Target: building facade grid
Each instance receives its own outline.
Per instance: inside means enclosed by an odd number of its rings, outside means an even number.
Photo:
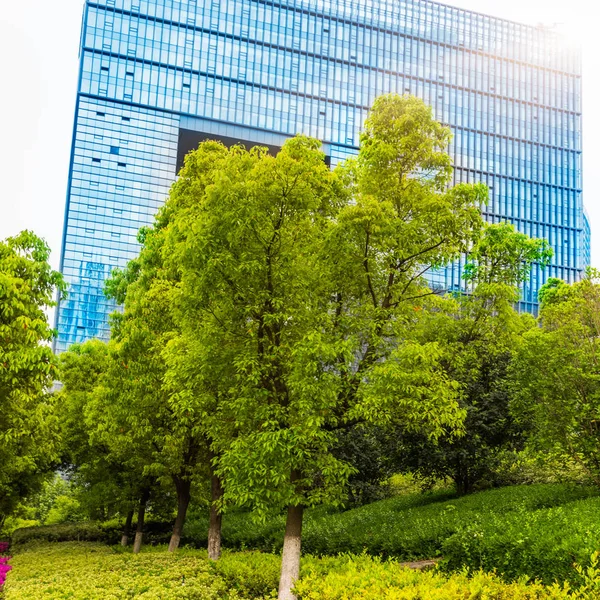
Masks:
[[[389,92],[416,94],[433,107],[435,117],[451,127],[454,135],[449,151],[453,158],[455,182],[483,181],[490,187],[490,200],[483,213],[490,222],[509,221],[528,235],[547,238],[555,251],[550,269],[533,268],[531,281],[523,289],[522,308],[535,311],[539,286],[551,275],[574,282],[589,261],[589,226],[584,222],[581,187],[581,74],[579,53],[548,28],[526,26],[423,0],[329,2],[322,0],[219,0],[173,2],[168,0],[87,0],[84,7],[80,75],[61,267],[70,285],[69,297],[61,303],[57,315],[59,352],[75,341],[108,336],[107,314],[114,308],[103,296],[102,285],[112,268],[123,266],[138,253],[136,230],[149,223],[167,195],[181,158],[182,132],[278,147],[285,138],[300,132],[321,139],[333,165],[357,153],[360,128],[376,95]],[[461,287],[461,262],[433,274],[431,283],[450,290]]]

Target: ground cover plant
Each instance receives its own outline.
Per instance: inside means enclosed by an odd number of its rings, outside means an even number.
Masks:
[[[54,599],[67,598],[93,600],[136,598],[147,600],[168,600],[190,598],[201,600],[237,600],[246,598],[227,585],[224,579],[218,575],[206,559],[200,561],[198,553],[183,552],[175,556],[169,555],[163,547],[161,552],[152,551],[137,555],[127,552],[119,552],[103,544],[80,542],[37,545],[24,548],[14,556],[12,576],[8,580],[5,587],[5,600]]]
[[[581,579],[572,567],[574,561],[583,565],[597,548],[600,531],[596,516],[600,510],[600,499],[596,488],[567,484],[539,484],[495,489],[460,497],[443,490],[427,494],[417,493],[400,496],[342,512],[320,508],[307,511],[303,543],[305,552],[320,556],[334,556],[340,553],[369,554],[403,561],[444,557],[442,568],[450,573],[465,568],[494,570],[508,582],[525,576],[545,582],[570,581],[577,586]],[[255,524],[247,513],[226,513],[223,523],[223,541],[228,550],[252,549],[278,553],[282,549],[283,515],[262,524]],[[100,541],[116,545],[120,538],[120,524],[114,521],[106,524],[68,524],[17,530],[13,536],[13,547],[17,549],[35,541]],[[186,545],[204,548],[207,544],[207,516],[192,514],[181,541]],[[149,521],[146,536],[149,543],[168,544],[172,524]]]
[[[5,600],[53,599],[92,600],[139,598],[145,600],[193,599],[198,600],[266,600],[275,597],[281,559],[275,555],[256,552],[224,553],[219,562],[208,561],[206,551],[183,549],[176,555],[167,552],[166,546],[144,549],[141,554],[134,554],[121,548],[86,542],[59,544],[35,544],[20,548],[14,558],[14,569],[9,576],[5,589]],[[583,585],[577,591],[562,585],[545,586],[539,583],[516,582],[507,584],[496,576],[481,572],[446,575],[438,571],[418,572],[404,568],[395,561],[386,561],[365,555],[353,556],[348,554],[337,557],[306,557],[296,589],[299,600],[462,600],[477,598],[487,598],[497,600],[591,600],[598,597],[600,578],[595,557],[588,569],[581,569]]]

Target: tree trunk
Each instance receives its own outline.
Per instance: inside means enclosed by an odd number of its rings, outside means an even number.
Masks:
[[[143,489],[143,491],[139,501],[137,521],[136,531],[133,549],[133,553],[139,553],[141,549],[143,540],[143,533],[145,514],[147,504],[150,494],[150,488]]]
[[[168,549],[169,552],[174,552],[179,546],[186,517],[187,511],[191,496],[190,492],[191,486],[191,481],[188,479],[183,479],[178,477],[174,479],[177,492],[178,505],[177,514],[173,530]]]
[[[134,513],[132,508],[128,513],[126,519],[121,540],[121,545],[125,547],[128,545],[131,527]]]
[[[222,516],[217,506],[223,495],[223,490],[219,477],[213,473],[211,477],[211,501],[208,536],[208,556],[210,560],[216,561],[220,558],[221,550],[221,534]]]
[[[471,492],[473,488],[473,485],[468,474],[466,470],[462,470],[455,473],[454,479],[458,495],[461,496],[465,495]]]
[[[292,592],[292,588],[299,577],[300,567],[302,522],[304,510],[302,506],[289,506],[288,509],[282,556],[282,561],[279,587],[278,600],[297,600],[297,598]]]

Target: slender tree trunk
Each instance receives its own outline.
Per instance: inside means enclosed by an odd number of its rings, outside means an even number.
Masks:
[[[128,513],[126,519],[121,540],[121,545],[125,547],[128,545],[131,528],[134,512],[132,508]]]
[[[150,495],[150,488],[143,489],[143,491],[139,501],[137,521],[136,531],[133,549],[133,553],[139,553],[141,549],[143,540],[143,532],[145,515],[147,503]]]
[[[292,588],[299,577],[300,569],[301,545],[301,539],[303,515],[303,506],[289,506],[288,509],[282,556],[282,561],[279,587],[278,600],[297,600],[297,598],[292,592]]]
[[[216,561],[220,558],[221,550],[221,534],[222,516],[217,506],[223,495],[223,490],[220,479],[216,474],[212,473],[211,478],[211,501],[208,536],[208,556],[210,560]]]
[[[178,505],[176,518],[168,549],[169,552],[174,552],[179,546],[190,500],[191,481],[188,479],[183,479],[178,477],[174,479],[177,492]]]

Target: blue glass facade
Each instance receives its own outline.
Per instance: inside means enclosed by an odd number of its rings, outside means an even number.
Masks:
[[[583,230],[582,253],[582,260],[584,268],[591,265],[591,228],[587,212],[584,207],[583,216]]]
[[[69,296],[57,309],[58,352],[77,340],[108,336],[107,315],[113,308],[103,296],[102,283],[113,267],[122,266],[137,254],[136,231],[150,220],[166,196],[184,151],[206,137],[279,147],[286,138],[299,132],[320,138],[333,164],[356,152],[360,127],[375,96],[390,91],[417,95],[433,106],[436,117],[453,128],[452,154],[456,181],[484,181],[490,188],[490,201],[484,214],[491,221],[509,220],[526,234],[547,238],[556,252],[550,270],[535,270],[523,293],[523,308],[534,310],[539,286],[551,275],[573,282],[588,261],[581,193],[581,78],[579,53],[550,30],[518,24],[423,0],[118,0],[87,0],[84,7],[80,74],[61,266],[69,285]],[[433,283],[449,288],[461,285],[459,264],[434,274]]]

